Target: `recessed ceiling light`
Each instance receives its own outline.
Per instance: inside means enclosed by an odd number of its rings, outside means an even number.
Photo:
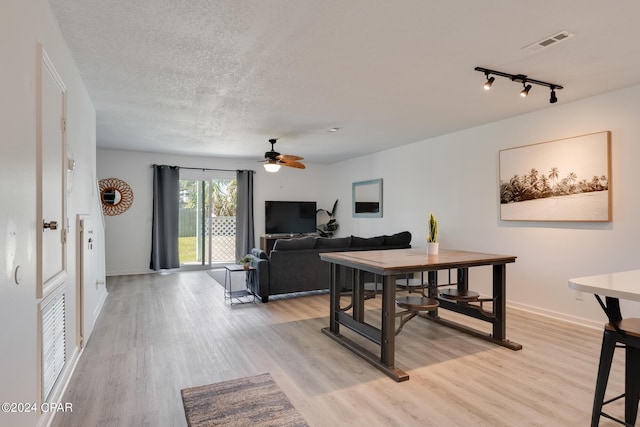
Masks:
[[[335,127],[331,128],[327,131],[330,132],[336,132],[340,130],[340,128],[338,127]]]

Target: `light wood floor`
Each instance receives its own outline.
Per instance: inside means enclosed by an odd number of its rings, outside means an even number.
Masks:
[[[180,394],[180,389],[269,372],[311,426],[351,425],[356,426],[587,426],[589,421],[602,332],[515,310],[508,309],[507,337],[525,346],[517,353],[420,318],[411,320],[397,338],[396,364],[411,375],[409,381],[398,384],[320,332],[328,323],[328,293],[230,307],[223,299],[223,288],[204,271],[169,274],[109,277],[107,283],[109,296],[62,401],[73,403],[73,413],[56,415],[54,427],[90,426],[186,426]],[[609,385],[610,395],[622,390],[622,354],[617,354]],[[379,308],[380,298],[367,301],[372,324]],[[618,425],[603,418],[600,426]],[[443,317],[455,318],[451,313],[441,310]],[[613,411],[622,414],[621,403]]]

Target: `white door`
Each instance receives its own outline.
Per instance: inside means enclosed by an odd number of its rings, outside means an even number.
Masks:
[[[44,49],[40,45],[39,52],[37,106],[37,221],[36,225],[37,247],[37,272],[36,297],[41,299],[38,314],[39,346],[38,356],[39,362],[38,366],[40,382],[40,400],[47,401],[55,388],[66,363],[66,295],[65,283],[67,278],[66,263],[66,229],[68,222],[66,218],[66,168],[67,164],[66,137],[66,88]]]
[[[66,88],[44,50],[42,50],[41,87],[39,98],[39,109],[40,117],[38,129],[38,166],[39,177],[38,196],[39,224],[37,224],[39,241],[39,258],[38,297],[44,297],[62,283],[66,277],[66,145]]]

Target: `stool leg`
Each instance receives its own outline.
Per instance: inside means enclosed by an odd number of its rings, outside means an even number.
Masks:
[[[605,330],[604,332],[598,371],[596,385],[592,414],[591,427],[598,427],[604,399],[611,366],[616,344],[616,340],[614,335],[611,331]]]
[[[625,418],[626,423],[630,425],[634,425],[637,417],[638,405],[638,400],[640,397],[640,386],[638,383],[640,376],[640,349],[627,345],[625,349]]]

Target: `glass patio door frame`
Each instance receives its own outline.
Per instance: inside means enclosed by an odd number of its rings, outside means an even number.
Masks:
[[[212,264],[212,245],[211,232],[207,233],[207,230],[211,231],[212,221],[212,198],[213,192],[212,187],[212,180],[204,180],[198,181],[198,187],[197,210],[199,222],[197,223],[196,238],[197,243],[196,248],[196,259],[200,250],[202,254],[200,265],[210,267]],[[206,197],[207,188],[209,197]],[[208,251],[205,250],[205,246],[208,246]]]
[[[233,260],[225,261],[216,261],[214,265],[213,254],[213,241],[212,237],[213,223],[213,181],[218,180],[226,180],[231,181],[236,179],[234,171],[222,171],[206,170],[180,169],[180,180],[196,181],[197,185],[196,216],[197,220],[196,224],[196,261],[187,263],[182,260],[180,270],[191,270],[210,269],[217,265],[222,265],[235,262]],[[202,252],[202,256],[198,257],[198,252]]]

